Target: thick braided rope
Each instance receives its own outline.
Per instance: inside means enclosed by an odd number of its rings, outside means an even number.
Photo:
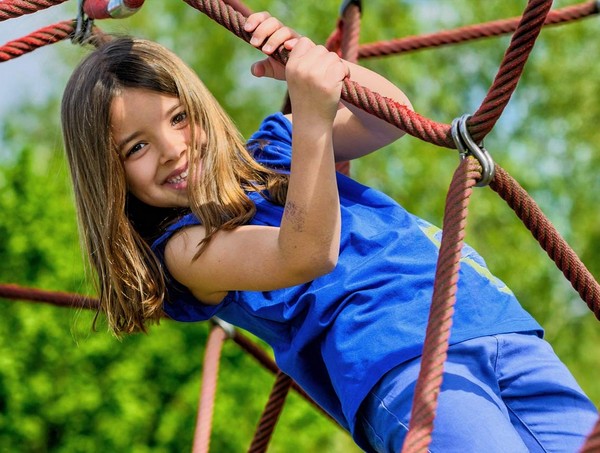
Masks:
[[[193,453],[208,453],[209,450],[216,391],[218,380],[218,374],[222,349],[224,341],[229,337],[222,327],[215,325],[211,331],[208,337],[204,356],[201,391],[198,408],[198,412],[193,444]]]
[[[24,37],[11,41],[0,47],[0,63],[23,55],[44,46],[71,38],[75,30],[75,21],[71,20],[67,20],[41,28]],[[92,35],[89,39],[90,43],[97,46],[106,41],[111,39],[110,35],[105,33],[97,27],[93,25],[92,30]]]
[[[340,49],[341,57],[350,62],[355,63],[358,61],[358,54],[361,20],[361,10],[358,4],[350,3],[344,10],[337,27],[340,31]],[[336,170],[342,174],[349,175],[351,165],[349,161],[336,162]]]
[[[598,319],[600,319],[600,286],[591,273],[562,237],[553,225],[546,217],[536,203],[522,187],[500,166],[496,165],[496,172],[490,187],[500,195],[515,212],[549,256],[555,263]]]
[[[346,7],[343,13],[342,18],[341,52],[342,58],[353,63],[358,62],[358,54],[360,33],[361,21],[361,12],[360,7],[356,4],[352,3]]]
[[[240,0],[223,0],[234,9],[239,12],[246,17],[252,14],[252,10],[244,3]]]
[[[379,95],[366,88],[361,86],[350,80],[346,80],[342,92],[343,99],[395,125],[410,134],[429,142],[446,147],[453,148],[454,146],[450,133],[450,126],[433,122],[391,99]],[[220,0],[184,0],[187,4],[200,11],[219,24],[225,27],[237,36],[246,41],[250,41],[250,34],[244,31],[243,28],[246,18]],[[287,56],[279,54],[274,56],[284,63],[287,61]]]
[[[39,29],[24,37],[8,42],[0,48],[0,62],[6,61],[23,55],[41,47],[61,41],[70,37],[74,31],[74,20],[66,20]]]
[[[481,166],[475,158],[469,157],[462,160],[454,174],[446,199],[446,204],[443,222],[443,234],[437,264],[434,287],[419,375],[416,385],[411,413],[409,431],[406,437],[402,451],[404,453],[426,452],[430,442],[437,405],[437,401],[442,381],[443,369],[446,359],[456,295],[461,253],[464,240],[468,206],[473,187],[481,176]]]
[[[263,412],[253,439],[248,451],[250,453],[263,453],[267,451],[267,448],[284,405],[293,381],[290,377],[279,371],[277,376],[266,406]]]
[[[28,14],[60,4],[68,0],[4,0],[0,2],[0,21],[2,21]]]
[[[478,142],[487,134],[508,102],[525,63],[551,4],[551,0],[530,0],[525,11],[523,18],[504,58],[494,84],[477,113],[469,121],[478,127],[476,134],[471,131],[474,140]],[[391,99],[382,96],[350,80],[346,80],[342,90],[343,99],[395,125],[409,134],[428,142],[444,147],[455,148],[448,124],[437,123],[422,116]],[[250,34],[243,30],[245,17],[220,0],[183,0],[190,5],[199,10],[215,21],[246,41],[250,40]],[[518,71],[517,77],[508,77],[508,71]],[[286,55],[279,54],[280,61],[285,63],[287,59]],[[517,66],[512,61],[513,57],[517,59]]]
[[[47,303],[53,305],[61,307],[90,309],[95,310],[99,310],[99,303],[98,299],[77,294],[57,291],[51,291],[31,288],[27,288],[12,284],[2,284],[0,287],[0,298],[11,300],[16,300]],[[233,339],[235,343],[252,356],[266,369],[274,374],[278,373],[279,369],[271,357],[266,354],[264,350],[242,334],[236,330]],[[334,422],[333,418],[312,400],[308,394],[294,382],[291,387],[302,397]]]
[[[43,302],[62,307],[93,309],[99,309],[99,303],[97,299],[84,296],[77,294],[63,292],[42,290],[40,289],[25,288],[17,285],[8,284],[4,284],[0,286],[0,298],[15,300],[27,300],[37,302]]]
[[[600,417],[593,430],[588,437],[580,453],[598,453],[600,450]]]
[[[500,65],[498,72],[492,85],[481,105],[468,122],[470,135],[476,143],[481,142],[485,136],[489,133],[502,113],[515,89],[523,71],[525,63],[542,28],[546,17],[552,5],[552,0],[530,0],[516,31],[513,35],[509,46]]]
[[[427,34],[364,44],[359,47],[359,59],[386,56],[454,44],[513,33],[518,27],[520,17],[499,20]],[[598,0],[569,6],[549,12],[544,22],[544,26],[558,25],[579,20],[600,13]]]
[[[281,372],[272,358],[260,347],[236,330],[233,339],[241,348],[252,356],[266,369],[274,374]],[[337,422],[321,407],[295,382],[293,382],[292,387],[295,391],[315,408],[328,418],[337,424]]]

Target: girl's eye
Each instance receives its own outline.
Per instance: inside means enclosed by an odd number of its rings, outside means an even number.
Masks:
[[[146,145],[145,143],[138,143],[128,150],[125,156],[127,158],[138,152],[142,150]]]
[[[183,111],[174,115],[174,116],[171,121],[171,122],[173,126],[178,125],[185,122],[187,119],[187,113],[184,111]]]

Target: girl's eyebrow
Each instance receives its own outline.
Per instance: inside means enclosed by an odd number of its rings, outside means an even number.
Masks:
[[[169,109],[167,111],[165,114],[166,117],[170,117],[172,113],[183,106],[184,105],[180,102],[179,102],[175,104]]]
[[[119,153],[120,153],[125,145],[129,142],[137,138],[141,133],[140,131],[136,131],[126,137],[120,142],[117,145],[117,149]]]
[[[125,137],[125,138],[117,144],[117,148],[118,152],[121,152],[122,148],[129,142],[137,138],[141,133],[140,131],[136,131]],[[182,102],[178,102],[178,103],[174,105],[165,112],[165,117],[170,117],[173,113],[175,111],[183,106]]]

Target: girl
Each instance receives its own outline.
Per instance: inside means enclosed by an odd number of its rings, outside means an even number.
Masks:
[[[115,334],[144,331],[148,322],[157,321],[163,314],[180,321],[198,321],[217,316],[257,335],[272,345],[278,365],[354,436],[357,443],[367,451],[400,451],[406,433],[431,296],[440,234],[433,226],[410,214],[388,197],[335,172],[335,161],[353,159],[384,146],[402,135],[396,128],[353,107],[340,104],[340,89],[346,77],[409,106],[402,92],[377,74],[345,61],[292,31],[264,12],[250,16],[244,28],[252,34],[252,43],[268,55],[282,45],[291,52],[285,69],[270,58],[252,65],[253,75],[286,79],[292,107],[292,115],[271,114],[245,145],[228,117],[193,73],[177,57],[159,45],[140,40],[121,38],[102,46],[83,61],[69,80],[62,104],[64,138],[74,183],[81,229],[90,259],[98,274],[101,305]],[[542,337],[542,329],[501,282],[491,276],[482,259],[467,247],[462,262],[453,330],[431,449],[444,452],[576,451],[597,419],[596,410]]]

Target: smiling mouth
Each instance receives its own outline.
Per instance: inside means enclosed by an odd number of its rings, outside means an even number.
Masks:
[[[171,184],[178,184],[187,180],[188,172],[188,170],[185,170],[178,175],[170,178],[166,180],[166,183]]]

